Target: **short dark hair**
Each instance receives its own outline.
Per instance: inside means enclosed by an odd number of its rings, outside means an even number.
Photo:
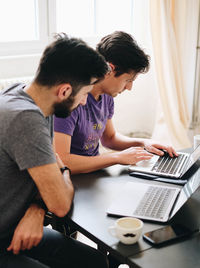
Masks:
[[[83,40],[76,38],[69,38],[64,32],[55,36],[56,40],[46,47],[41,58],[36,74],[34,81],[35,82],[41,85],[50,87],[64,83],[70,83],[72,87],[72,95],[76,94],[82,86],[89,85],[92,78],[102,79],[107,72],[108,71],[108,67],[102,55],[86,44]]]
[[[129,73],[130,71],[134,71],[137,73],[144,73],[148,71],[149,67],[149,56],[145,54],[143,50],[139,47],[133,37],[127,33],[120,31],[115,31],[115,32],[106,36],[102,38],[100,42],[97,44],[96,49],[100,54],[104,56],[105,60],[115,65],[115,69],[116,73],[115,76],[118,76],[124,73]]]

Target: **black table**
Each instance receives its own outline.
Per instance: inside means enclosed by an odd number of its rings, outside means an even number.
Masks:
[[[73,228],[79,231],[98,245],[99,249],[110,252],[116,259],[122,263],[126,263],[131,267],[166,268],[173,267],[177,268],[200,267],[200,234],[197,232],[188,238],[160,248],[155,248],[144,241],[142,237],[135,245],[125,245],[119,242],[116,238],[111,236],[108,232],[108,227],[113,224],[116,219],[115,217],[107,216],[106,209],[112,201],[117,192],[125,182],[136,180],[147,183],[162,184],[161,182],[152,181],[135,178],[128,175],[127,167],[117,165],[106,169],[87,174],[73,175],[72,178],[75,188],[75,194],[74,203],[70,217],[67,217],[67,223]],[[170,222],[181,222],[191,228],[197,228],[200,224],[200,188],[185,204]],[[193,176],[200,176],[200,161],[198,160],[192,168],[185,176],[189,178]],[[164,224],[149,222],[145,221],[143,233],[162,227]]]

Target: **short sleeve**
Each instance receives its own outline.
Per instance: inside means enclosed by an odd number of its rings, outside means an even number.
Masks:
[[[71,115],[65,118],[59,118],[55,116],[54,117],[54,131],[59,132],[72,136],[78,120],[78,109],[80,108],[78,108],[72,112]]]
[[[109,101],[109,112],[108,119],[111,119],[113,117],[114,111],[114,101],[112,97],[110,95],[109,98],[110,96]]]
[[[7,130],[7,134],[5,139],[4,148],[12,159],[18,166],[20,170],[22,170],[51,163],[55,163],[56,161],[52,146],[50,133],[48,123],[44,116],[37,111],[28,110],[20,113],[16,116],[12,123]]]

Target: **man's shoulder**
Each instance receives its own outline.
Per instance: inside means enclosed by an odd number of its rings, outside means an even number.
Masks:
[[[103,98],[107,100],[114,101],[113,97],[105,93],[104,95],[103,93]]]
[[[88,104],[84,105],[80,105],[73,110],[69,116],[64,119],[64,120],[77,119],[80,115],[81,114],[84,112],[85,108],[87,105]]]
[[[0,124],[2,128],[2,132],[3,130],[5,131],[11,128],[12,129],[15,127],[20,127],[23,125],[24,127],[30,123],[28,122],[34,123],[32,122],[37,122],[45,125],[45,118],[38,106],[28,99],[21,97],[23,98],[21,98],[13,94],[9,96],[5,94],[3,98],[0,98]]]
[[[2,89],[0,93],[0,97],[3,101],[7,101],[11,99],[13,100],[13,99],[15,100],[20,99],[24,99],[28,97],[28,94],[27,97],[24,91],[24,89],[26,85],[23,83],[16,83],[14,84],[13,84],[6,88]]]
[[[102,100],[105,106],[106,105],[107,107],[107,105],[110,106],[108,107],[113,106],[114,102],[114,98],[111,96],[107,94],[103,94],[102,96]]]
[[[26,85],[19,83],[21,84],[16,84],[9,87],[5,89],[1,92],[0,98],[1,108],[0,106],[1,112],[2,113],[9,114],[10,117],[11,113],[13,116],[17,116],[17,114],[27,111],[36,111],[41,113],[40,109],[39,108],[34,102],[29,95],[26,94],[23,89],[24,89]]]

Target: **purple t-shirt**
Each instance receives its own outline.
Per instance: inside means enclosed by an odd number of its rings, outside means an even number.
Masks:
[[[94,156],[99,154],[99,141],[101,138],[106,126],[107,120],[112,118],[114,111],[114,102],[112,97],[106,94],[102,94],[100,100],[96,101],[92,94],[88,94],[87,102],[85,106],[80,106],[72,112],[70,116],[66,118],[62,118],[54,117],[54,131],[64,133],[72,136],[71,143],[71,153],[73,154],[89,156]]]

